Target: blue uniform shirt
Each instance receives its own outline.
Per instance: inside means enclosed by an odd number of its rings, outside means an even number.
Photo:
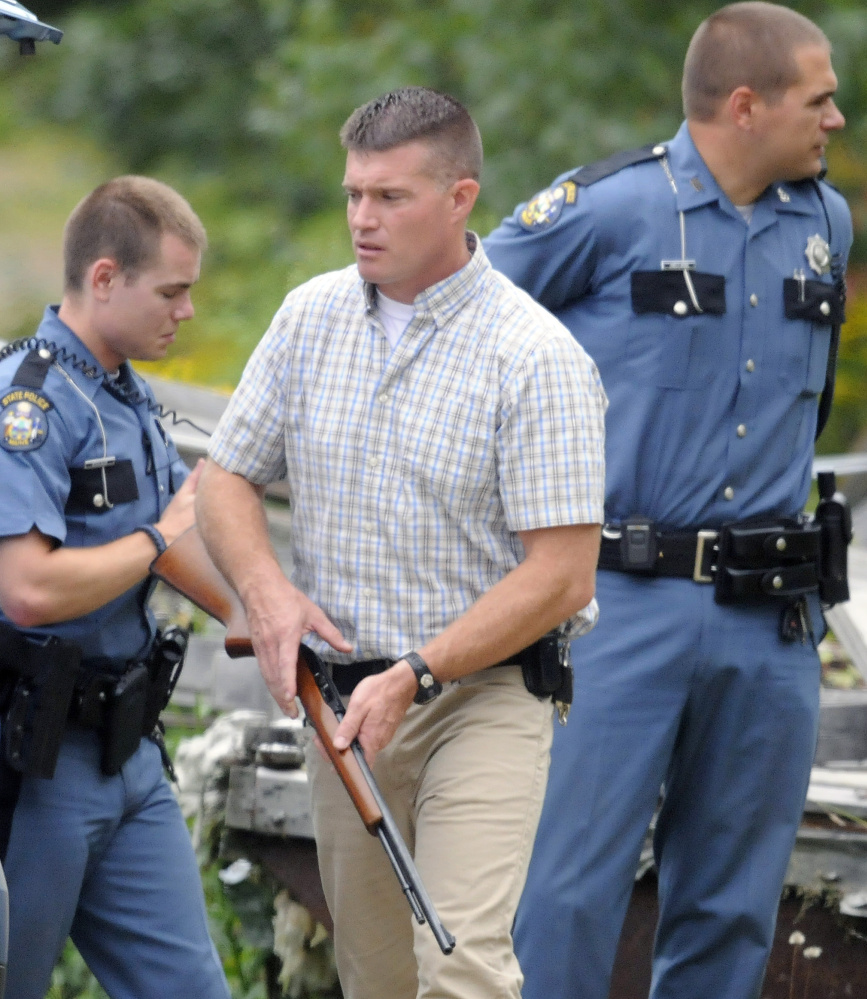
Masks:
[[[630,515],[644,515],[671,527],[711,526],[761,514],[796,515],[808,498],[818,397],[824,383],[831,324],[785,318],[783,281],[802,272],[807,281],[833,282],[831,275],[811,269],[807,242],[819,235],[844,268],[852,236],[851,218],[843,198],[830,185],[810,181],[771,185],[755,204],[749,224],[719,187],[695,148],[685,123],[667,147],[668,176],[661,157],[628,166],[585,187],[573,183],[576,171],[561,175],[549,190],[518,209],[483,242],[491,263],[559,317],[596,362],[610,402],[606,420],[607,522],[618,522]],[[710,284],[723,293],[715,313],[693,314],[686,286],[669,311],[635,311],[634,272],[660,272],[662,260],[695,260],[693,274],[713,275]],[[684,219],[685,253],[681,246],[680,211]]]
[[[33,341],[0,359],[0,479],[3,483],[3,515],[0,519],[0,535],[7,537],[28,533],[34,527],[65,546],[94,548],[129,534],[139,525],[156,522],[188,472],[156,416],[157,407],[149,387],[124,363],[120,376],[133,391],[125,401],[106,389],[107,374],[91,353],[50,307],[46,309],[37,336],[59,350],[40,388],[17,385],[15,376]],[[145,604],[153,584],[148,578],[104,606],[78,619],[33,630],[32,635],[54,635],[79,643],[86,658],[130,659],[146,651],[156,628]],[[96,503],[70,502],[71,469],[84,469],[86,462],[105,457],[130,462],[134,486],[113,489],[110,478],[107,504],[100,489]]]

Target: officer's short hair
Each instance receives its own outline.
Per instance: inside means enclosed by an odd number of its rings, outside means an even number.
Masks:
[[[152,178],[130,175],[116,178],[99,186],[79,203],[68,219],[64,232],[64,263],[66,292],[81,292],[87,267],[104,256],[113,259],[128,278],[135,279],[141,271],[157,260],[163,235],[172,234],[203,253],[207,242],[204,226],[188,202],[174,189]]]
[[[706,19],[695,32],[685,58],[682,89],[684,110],[687,119],[705,121],[714,118],[721,102],[740,86],[748,86],[770,104],[780,100],[787,89],[799,80],[799,70],[794,51],[805,46],[826,46],[830,51],[830,43],[821,29],[806,17],[786,7],[766,2],[739,2],[725,6]]]
[[[340,129],[340,140],[344,149],[359,152],[383,152],[412,141],[425,141],[431,148],[430,168],[434,176],[446,185],[463,178],[480,179],[483,155],[481,137],[477,126],[464,106],[451,96],[423,87],[406,87],[388,93],[356,109]]]

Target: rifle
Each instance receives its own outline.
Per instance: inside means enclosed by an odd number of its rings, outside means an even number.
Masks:
[[[300,644],[296,673],[298,697],[326,752],[342,781],[368,832],[379,838],[418,923],[428,923],[443,953],[451,954],[456,940],[442,925],[393,818],[383,798],[357,739],[346,750],[338,751],[333,744],[333,735],[345,712],[343,702],[322,660],[307,646]],[[226,627],[225,650],[232,659],[254,655],[245,612],[240,600],[211,559],[195,524],[177,538],[151,565],[151,572]]]

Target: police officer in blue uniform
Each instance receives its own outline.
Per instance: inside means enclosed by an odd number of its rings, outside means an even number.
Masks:
[[[0,845],[10,893],[10,943],[7,994],[11,999],[40,999],[49,988],[52,969],[69,935],[112,999],[163,999],[172,996],[226,999],[229,990],[208,931],[202,888],[187,828],[163,771],[161,748],[153,726],[166,694],[164,660],[183,653],[160,640],[146,603],[153,587],[148,567],[158,553],[192,523],[198,469],[189,475],[158,417],[159,409],[148,386],[131,368],[127,359],[154,360],[164,355],[182,321],[193,316],[190,289],[197,279],[206,235],[199,219],[178,192],[147,177],[121,177],[102,185],[81,202],[67,222],[64,241],[65,287],[61,305],[47,308],[36,335],[0,351],[0,471],[5,504],[0,529],[0,746]]]
[[[515,931],[526,999],[607,999],[614,958],[644,836],[662,794],[654,835],[660,907],[650,994],[656,999],[751,999],[759,996],[786,867],[802,813],[816,740],[820,667],[815,645],[824,633],[819,590],[828,583],[822,530],[801,515],[809,493],[819,397],[829,373],[829,351],[842,319],[843,272],[851,240],[851,220],[842,196],[820,178],[827,136],[845,123],[833,100],[836,86],[827,39],[813,23],[787,8],[765,3],[735,3],[711,15],[693,36],[683,73],[686,121],[673,140],[564,174],[494,231],[484,243],[491,262],[556,314],[595,359],[608,394],[606,518],[597,587],[601,623],[574,646],[575,702],[567,727],[556,730],[547,797]]]

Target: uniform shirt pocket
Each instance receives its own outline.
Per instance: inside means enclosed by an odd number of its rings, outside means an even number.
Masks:
[[[636,382],[663,388],[682,388],[703,382],[701,371],[706,369],[698,363],[701,345],[717,332],[698,316],[719,317],[725,313],[725,280],[723,276],[694,271],[688,272],[699,308],[693,300],[683,270],[660,271],[636,271],[631,274],[631,296],[633,315],[631,319],[628,350],[630,367]]]
[[[839,291],[830,282],[785,278],[783,284],[783,304],[786,321],[784,325],[783,362],[780,369],[781,378],[788,387],[806,395],[815,395],[822,390],[825,380],[832,325],[840,323],[844,320],[844,305]]]

